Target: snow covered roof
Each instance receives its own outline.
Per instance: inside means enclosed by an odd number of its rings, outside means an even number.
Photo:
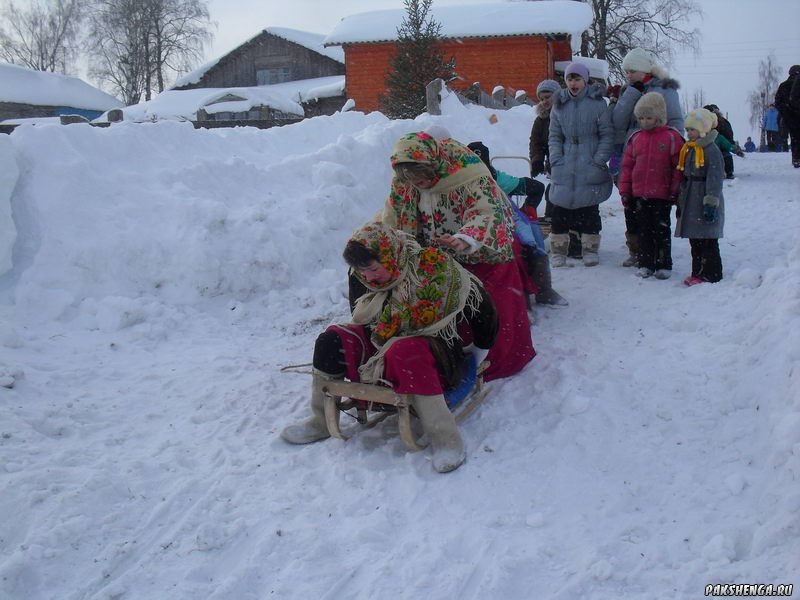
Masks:
[[[563,74],[570,62],[576,62],[585,65],[589,71],[590,77],[598,79],[608,80],[609,74],[609,66],[606,60],[580,56],[573,56],[571,61],[556,61],[554,64],[554,70]]]
[[[124,120],[139,121],[174,120],[196,120],[197,111],[203,109],[208,113],[229,112],[243,112],[258,106],[267,106],[285,113],[304,116],[304,109],[284,93],[270,90],[271,86],[261,86],[257,87],[203,88],[187,90],[167,90],[149,101],[123,108]],[[106,120],[105,114],[100,120]]]
[[[124,105],[121,101],[77,78],[49,72],[37,71],[15,65],[0,63],[0,102],[10,102],[42,106],[60,106],[103,111]]]
[[[325,47],[323,43],[326,36],[321,34],[280,27],[270,27],[263,30],[236,48],[238,49],[251,42],[266,32],[309,49],[338,62],[344,64],[344,53],[342,48],[336,47]],[[219,63],[224,56],[214,59],[176,80],[171,89],[199,83],[206,73]],[[237,49],[233,49],[229,54]]]
[[[345,75],[337,75],[303,80],[299,80],[264,86],[260,86],[272,92],[279,93],[297,102],[306,102],[320,99],[344,95],[345,85]]]
[[[586,3],[569,0],[552,0],[528,2],[508,2],[484,4],[431,7],[432,19],[441,24],[441,36],[445,38],[491,37],[526,35],[561,34],[572,34],[574,39],[592,24],[592,10]],[[397,30],[406,14],[404,8],[361,13],[346,17],[338,24],[324,42],[326,46],[353,43],[392,41],[397,39]]]

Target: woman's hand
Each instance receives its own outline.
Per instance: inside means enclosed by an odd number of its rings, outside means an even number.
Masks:
[[[448,234],[443,234],[433,241],[438,244],[446,247],[457,252],[463,252],[469,248],[469,244],[461,239]]]

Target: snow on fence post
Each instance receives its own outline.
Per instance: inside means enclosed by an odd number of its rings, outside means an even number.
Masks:
[[[440,94],[444,86],[444,82],[440,77],[428,83],[426,87],[426,102],[428,115],[441,115],[440,100]]]

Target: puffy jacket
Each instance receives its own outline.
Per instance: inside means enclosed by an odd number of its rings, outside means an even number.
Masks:
[[[680,103],[678,92],[680,86],[678,82],[671,78],[660,79],[653,76],[644,86],[644,93],[631,86],[625,87],[614,107],[612,113],[612,121],[615,130],[618,134],[616,140],[620,143],[625,141],[635,130],[639,129],[639,124],[634,112],[634,108],[639,99],[646,93],[653,92],[659,93],[664,99],[667,106],[667,125],[674,128],[683,136],[684,130],[684,116]]]
[[[623,155],[622,168],[618,184],[620,195],[625,194],[640,198],[668,200],[678,194],[682,173],[676,169],[680,152],[684,141],[680,134],[675,129],[665,126],[659,126],[649,130],[639,130],[633,133],[627,144]]]
[[[577,96],[572,96],[566,88],[554,95],[549,132],[549,149],[551,164],[551,177],[550,202],[562,208],[573,209],[597,205],[608,199],[612,190],[612,179],[606,164],[613,151],[614,135],[602,89],[597,83],[583,89]]]

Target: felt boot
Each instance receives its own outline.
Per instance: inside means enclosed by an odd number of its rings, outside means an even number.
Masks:
[[[598,251],[599,253],[600,235],[598,234],[581,234],[581,239],[583,250],[583,262],[585,266],[596,266],[599,262],[599,258]]]
[[[436,471],[442,473],[454,470],[460,466],[465,460],[465,452],[464,445],[453,414],[447,406],[444,396],[440,394],[431,396],[414,395],[412,402],[413,406],[422,424],[423,429],[430,443],[433,456],[433,466]]]
[[[546,255],[536,255],[531,258],[529,264],[531,271],[531,276],[539,291],[535,294],[536,304],[542,304],[559,305],[563,306],[569,304],[566,300],[552,288],[550,268],[549,262]]]
[[[292,444],[309,444],[330,437],[326,422],[324,411],[324,403],[325,395],[322,389],[324,382],[341,378],[333,377],[315,369],[313,371],[310,404],[312,416],[302,422],[287,426],[280,434],[284,440]]]
[[[639,248],[639,241],[638,234],[626,232],[625,234],[626,240],[626,246],[628,247],[629,255],[622,263],[622,267],[630,267],[639,265],[637,256]]]
[[[550,233],[550,265],[555,268],[564,267],[566,264],[567,255],[569,244],[569,233],[559,234]]]

